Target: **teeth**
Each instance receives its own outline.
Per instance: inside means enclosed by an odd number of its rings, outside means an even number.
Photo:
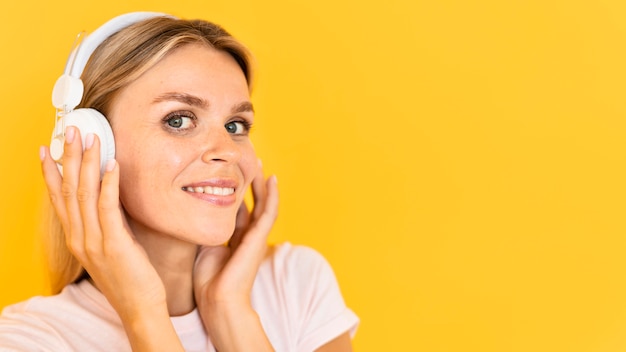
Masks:
[[[216,187],[207,186],[205,187],[183,187],[183,190],[188,192],[195,193],[202,193],[214,195],[223,195],[221,196],[229,195],[233,194],[235,190],[234,188],[230,188]]]

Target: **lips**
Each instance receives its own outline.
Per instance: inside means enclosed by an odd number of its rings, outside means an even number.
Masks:
[[[187,185],[181,188],[183,191],[197,199],[211,203],[220,206],[229,206],[235,203],[237,199],[237,194],[235,193],[238,188],[238,182],[234,179],[212,179]]]

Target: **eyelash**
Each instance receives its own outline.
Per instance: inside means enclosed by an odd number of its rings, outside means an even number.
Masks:
[[[170,130],[177,132],[183,132],[194,127],[196,123],[197,117],[192,113],[184,111],[180,111],[178,112],[173,112],[167,115],[162,121],[164,127]],[[240,119],[227,122],[225,126],[232,123],[239,124],[243,125],[243,132],[234,135],[248,135],[252,128],[252,123],[245,119]],[[167,123],[177,118],[186,119],[190,119],[193,126],[184,128],[179,128],[171,126]]]
[[[197,119],[193,114],[189,112],[180,111],[178,112],[173,112],[167,115],[162,121],[165,128],[178,132],[183,132],[189,129],[194,127]],[[181,128],[179,127],[169,126],[169,122],[177,118],[184,119],[190,119],[193,126]]]
[[[247,135],[249,134],[251,129],[252,129],[252,123],[244,119],[239,119],[241,120],[236,120],[230,121],[227,123],[226,123],[225,127],[229,124],[233,123],[237,124],[241,124],[243,127],[243,132],[235,135]]]

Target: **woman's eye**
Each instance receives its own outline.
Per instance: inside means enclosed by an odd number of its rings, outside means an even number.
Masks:
[[[228,133],[235,134],[245,134],[247,133],[249,129],[249,125],[247,123],[239,121],[234,121],[226,124],[225,127]]]
[[[194,120],[190,117],[185,116],[181,115],[173,115],[175,116],[168,117],[165,121],[168,126],[175,129],[184,129],[188,128],[192,125],[193,121]]]

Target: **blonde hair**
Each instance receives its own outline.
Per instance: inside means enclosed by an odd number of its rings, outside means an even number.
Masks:
[[[191,44],[199,44],[225,52],[231,55],[242,69],[250,90],[252,81],[251,57],[247,49],[220,26],[203,20],[184,20],[167,17],[156,17],[132,25],[123,29],[106,39],[92,54],[81,76],[84,86],[84,95],[79,107],[95,108],[106,116],[118,92],[152,67],[168,54],[180,47]],[[67,285],[78,281],[88,276],[85,270],[71,253],[66,245],[65,236],[58,218],[49,204],[48,229],[46,236],[46,248],[51,291],[54,295],[59,292]]]

